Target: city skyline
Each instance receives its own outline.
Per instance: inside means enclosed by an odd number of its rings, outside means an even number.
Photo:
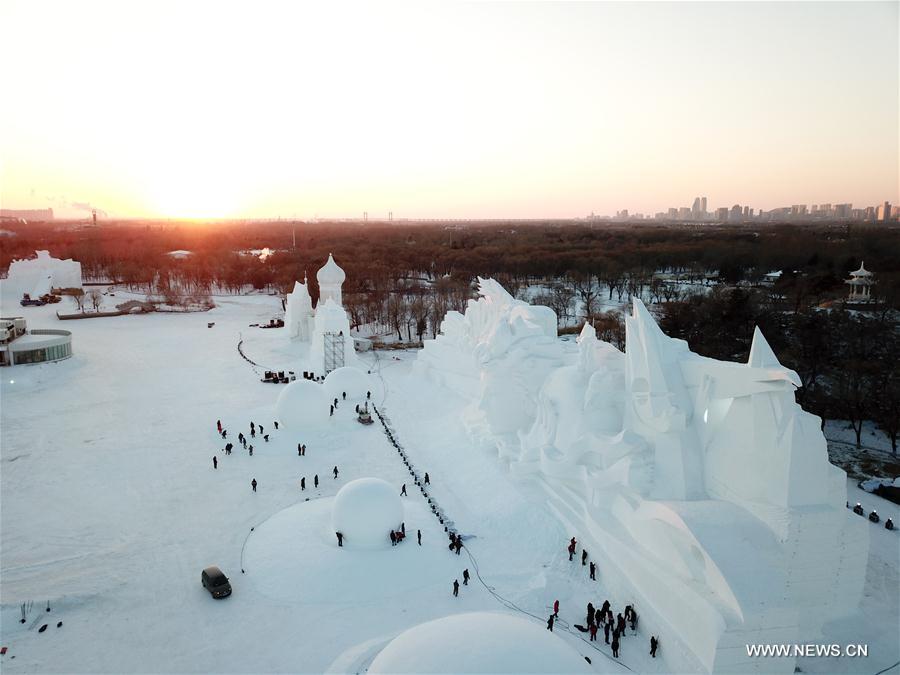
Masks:
[[[0,51],[7,68],[8,105],[0,111],[0,205],[13,209],[53,208],[60,217],[89,217],[93,208],[116,217],[346,217],[367,212],[405,218],[580,218],[591,212],[612,215],[624,207],[651,216],[679,204],[701,184],[709,195],[734,195],[734,201],[710,197],[709,210],[738,203],[768,210],[800,203],[854,203],[864,208],[898,200],[898,90],[883,83],[897,81],[898,3],[406,4],[270,4],[253,13],[212,4],[97,2],[5,2],[0,17],[9,30]]]

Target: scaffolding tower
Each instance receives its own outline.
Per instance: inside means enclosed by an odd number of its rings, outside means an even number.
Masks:
[[[324,342],[324,364],[325,376],[336,369],[344,366],[345,349],[344,344],[345,337],[342,331],[340,332],[325,332],[323,336]]]

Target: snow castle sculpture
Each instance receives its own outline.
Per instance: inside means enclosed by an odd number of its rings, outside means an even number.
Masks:
[[[287,295],[285,306],[285,326],[289,337],[310,345],[308,368],[317,375],[324,375],[339,367],[358,365],[348,317],[341,304],[342,300],[341,288],[346,274],[334,261],[333,256],[329,254],[328,262],[316,273],[321,296],[314,310],[306,277],[302,283],[296,281],[293,291]]]
[[[796,373],[782,366],[757,328],[747,364],[723,362],[693,354],[684,341],[667,337],[638,298],[626,323],[626,353],[598,340],[591,326],[584,327],[575,350],[566,351],[555,338],[555,321],[543,323],[546,311],[515,300],[493,281],[480,279],[480,299],[470,302],[465,315],[449,313],[436,340],[426,343],[415,368],[472,400],[463,420],[484,444],[495,448],[514,474],[534,479],[546,492],[550,507],[569,532],[580,532],[608,585],[643,608],[643,621],[666,635],[668,670],[718,672],[793,671],[793,659],[748,659],[744,644],[816,642],[824,623],[854,609],[862,593],[868,552],[867,528],[846,513],[846,473],[830,464],[818,419],[798,407],[793,392],[801,384]]]

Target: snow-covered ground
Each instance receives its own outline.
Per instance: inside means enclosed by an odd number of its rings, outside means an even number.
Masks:
[[[510,477],[496,457],[473,447],[459,420],[465,400],[412,374],[413,352],[378,352],[362,355],[374,376],[373,400],[387,415],[417,471],[431,474],[431,494],[467,539],[461,557],[450,553],[444,533],[379,424],[357,425],[350,405],[341,405],[325,429],[305,434],[273,429],[274,407],[282,385],[264,384],[236,347],[267,369],[296,369],[294,350],[279,331],[249,327],[281,313],[277,297],[259,296],[219,298],[210,313],[127,316],[72,322],[74,357],[59,363],[3,368],[0,389],[0,530],[0,643],[9,650],[0,660],[4,672],[362,672],[388,641],[420,623],[458,612],[502,610],[543,625],[556,599],[562,604],[555,634],[590,660],[594,672],[665,672],[664,660],[649,658],[647,642],[654,626],[641,624],[623,640],[618,665],[603,642],[592,647],[571,625],[584,622],[585,605],[609,599],[617,613],[631,599],[610,594],[601,568],[594,583],[579,562],[569,563],[564,547],[570,535],[549,511],[541,489]],[[873,524],[865,597],[855,617],[826,627],[826,642],[869,644],[868,659],[802,659],[803,672],[876,672],[898,661],[898,534]],[[406,531],[423,530],[422,547],[410,538],[397,548],[363,552],[338,548],[328,526],[329,501],[348,480],[372,475],[410,490],[405,502]],[[231,441],[254,420],[271,435],[268,444],[257,434],[252,458],[239,446],[227,457],[214,426],[221,419]],[[2,316],[25,315],[31,328],[58,327],[54,307],[20,308],[15,297],[3,297]],[[232,580],[234,595],[215,602],[200,585],[200,570],[218,564]],[[857,489],[850,481],[850,498],[897,520],[897,506]],[[473,579],[454,599],[450,586],[468,567]],[[19,623],[21,603],[34,602],[25,624]],[[307,444],[306,457],[297,457],[297,442]]]

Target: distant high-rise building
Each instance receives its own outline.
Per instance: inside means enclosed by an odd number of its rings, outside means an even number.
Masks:
[[[672,207],[668,209],[667,214],[668,218],[673,219],[677,219],[678,213],[678,209],[674,207]]]
[[[874,221],[876,218],[876,209],[873,205],[865,208],[864,219]]]
[[[691,209],[687,207],[680,207],[678,211],[678,219],[687,221],[691,219],[692,215]]]
[[[804,204],[791,205],[791,217],[802,217],[807,215],[807,206]]]
[[[745,205],[743,208],[743,212],[742,214],[745,218],[749,217],[750,213],[750,207]]]
[[[889,221],[892,216],[892,208],[891,204],[887,200],[883,204],[878,206],[877,211],[877,220],[882,222]]]
[[[715,217],[717,221],[726,221],[728,218],[728,207],[721,207],[716,209],[715,213]]]
[[[707,214],[707,196],[706,198],[705,196],[701,198],[701,214],[704,218]]]
[[[851,216],[852,204],[850,203],[846,203],[842,204],[836,204],[834,208],[836,218],[848,218]]]
[[[700,219],[701,213],[701,201],[700,197],[695,197],[691,209],[691,213],[692,217],[696,220]]]
[[[734,221],[740,221],[742,216],[742,209],[740,205],[734,204],[729,213],[729,220]]]

